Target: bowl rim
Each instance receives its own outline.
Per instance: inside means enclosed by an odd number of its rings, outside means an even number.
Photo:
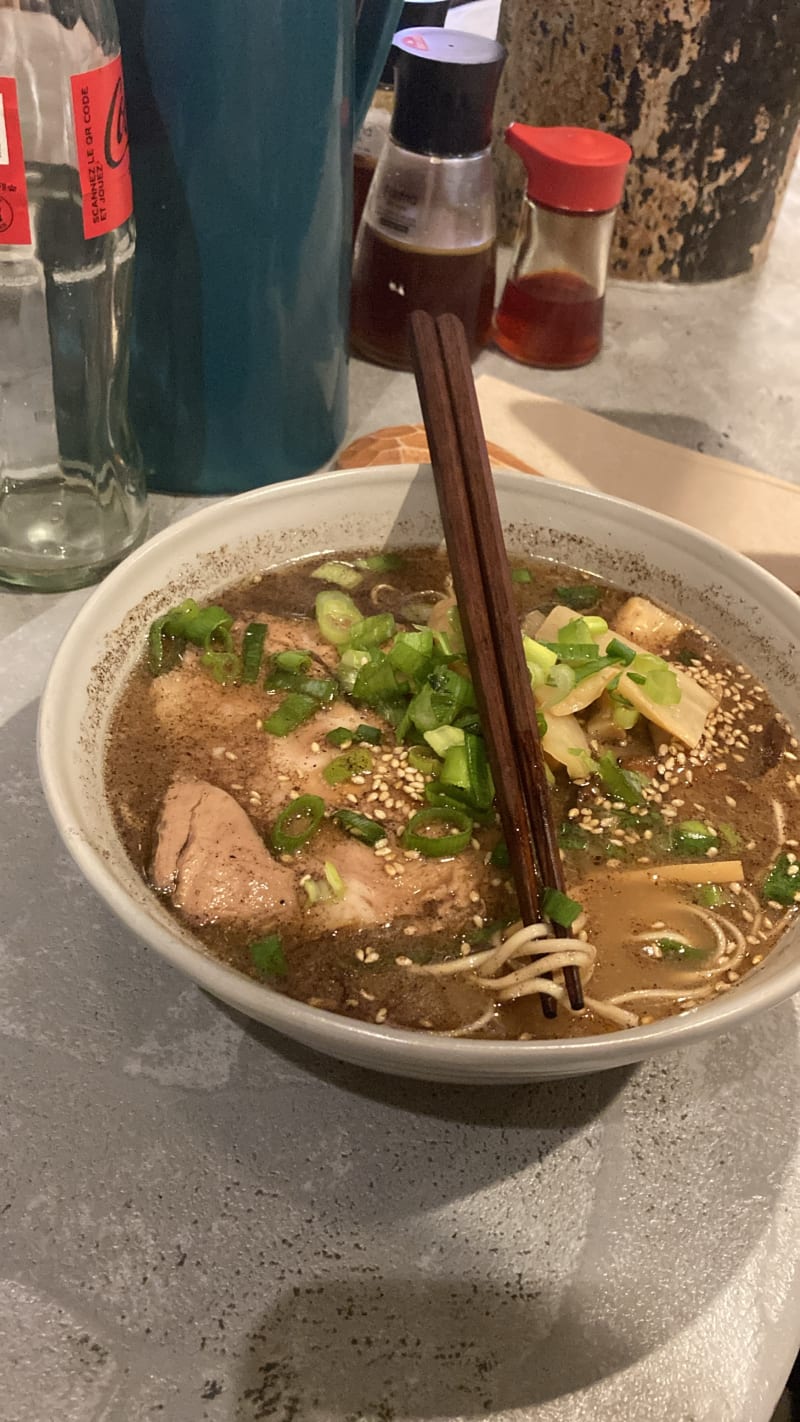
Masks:
[[[366,486],[376,478],[395,476],[408,483],[431,465],[407,463],[324,471],[215,501],[168,525],[133,552],[95,588],[72,621],[52,662],[41,699],[37,727],[37,757],[46,802],[65,847],[91,886],[133,934],[210,993],[280,1033],[311,1044],[331,1055],[353,1060],[380,1054],[384,1044],[398,1063],[389,1069],[401,1075],[403,1063],[491,1079],[493,1066],[500,1072],[541,1075],[544,1069],[598,1070],[681,1047],[734,1026],[751,1015],[770,1008],[800,990],[800,957],[766,980],[753,983],[750,973],[748,990],[724,993],[697,1009],[634,1028],[581,1037],[533,1039],[526,1041],[456,1038],[352,1019],[290,998],[212,957],[201,945],[195,948],[149,914],[124,891],[70,809],[68,792],[58,768],[58,710],[73,693],[74,679],[70,674],[74,646],[91,633],[95,609],[109,601],[144,566],[186,538],[186,530],[218,524],[228,509],[267,506],[273,501],[312,493],[322,485]],[[800,624],[800,602],[794,592],[761,566],[703,532],[659,512],[602,493],[548,479],[535,482],[545,497],[580,506],[588,501],[620,511],[633,510],[675,541],[693,543],[699,551],[706,550],[714,566],[723,557],[728,578],[740,568],[767,598],[790,611],[795,601]],[[496,469],[496,484],[524,488],[532,476],[521,471]],[[120,608],[119,623],[149,595],[145,591]],[[219,536],[220,547],[225,543],[224,527]]]

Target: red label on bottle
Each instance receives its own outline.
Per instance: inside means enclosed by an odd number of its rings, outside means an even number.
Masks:
[[[123,224],[132,214],[133,205],[128,137],[121,58],[117,57],[102,67],[71,77],[72,101],[82,199],[84,237],[91,238],[112,231]]]
[[[23,245],[31,243],[31,230],[27,199],[27,191],[16,81],[13,77],[0,77],[0,245]]]

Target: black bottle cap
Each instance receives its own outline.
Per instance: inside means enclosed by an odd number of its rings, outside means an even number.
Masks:
[[[403,147],[419,153],[446,158],[472,155],[487,148],[491,140],[493,108],[498,84],[506,56],[504,48],[496,42],[470,33],[436,28],[414,28],[395,33],[393,44],[395,71],[395,104],[391,127],[392,138]]]
[[[412,27],[440,27],[444,25],[451,0],[405,0],[397,27],[399,31]],[[394,52],[391,47],[379,81],[380,86],[391,88],[394,82],[394,67],[395,59]]]

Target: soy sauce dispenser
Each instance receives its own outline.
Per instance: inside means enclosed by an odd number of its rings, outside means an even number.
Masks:
[[[411,364],[407,325],[412,312],[420,308],[435,316],[451,311],[463,321],[473,359],[485,343],[490,331],[495,285],[495,200],[490,145],[494,100],[506,53],[498,43],[469,33],[428,27],[400,31],[394,36],[395,102],[389,138],[382,152],[368,196],[354,254],[351,317],[351,343],[355,353],[384,365],[408,370]]]
[[[505,132],[505,141],[523,159],[528,177],[508,280],[495,318],[495,342],[504,352],[525,363],[550,368],[569,368],[589,363],[601,349],[607,267],[617,205],[621,198],[632,150],[625,141],[601,131],[569,126],[537,127],[513,122]]]
[[[394,104],[394,57],[390,49],[367,115],[354,143],[353,192],[353,237],[355,241],[367,196],[378,161],[388,138]],[[444,25],[451,0],[405,0],[397,27],[398,31],[413,27],[440,27]]]

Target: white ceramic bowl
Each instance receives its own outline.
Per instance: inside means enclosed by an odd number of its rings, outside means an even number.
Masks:
[[[573,1040],[511,1043],[449,1039],[353,1021],[296,1002],[218,962],[161,907],[130,865],[117,838],[103,790],[103,752],[110,714],[154,616],[190,594],[202,600],[233,580],[295,557],[357,546],[401,546],[439,542],[441,530],[431,472],[427,466],[385,466],[332,473],[261,489],[209,507],[155,537],[115,570],[94,593],[74,621],[54,662],[42,701],[39,726],[40,769],[48,803],[66,846],[94,888],[134,934],[214,995],[281,1033],[336,1057],[389,1073],[462,1083],[517,1082],[579,1074],[626,1064],[713,1035],[782,1000],[800,988],[800,928],[792,927],[764,964],[734,990],[691,1013],[632,1030]],[[515,552],[559,558],[678,607],[718,636],[726,647],[755,671],[792,723],[800,726],[800,693],[797,682],[800,599],[756,565],[685,526],[633,505],[512,472],[497,472],[496,480],[508,547]]]

